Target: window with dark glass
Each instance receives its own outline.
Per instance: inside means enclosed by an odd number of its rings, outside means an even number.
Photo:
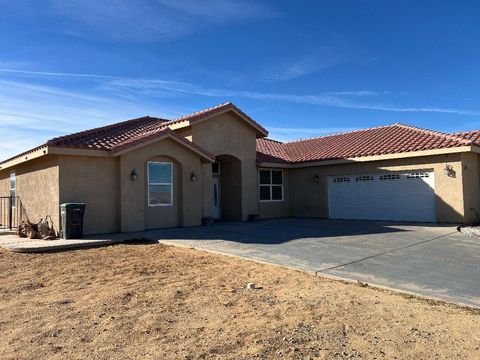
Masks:
[[[283,201],[283,170],[259,169],[259,195],[260,201]]]
[[[215,174],[220,174],[220,164],[221,163],[215,162],[213,163],[212,164],[212,173]]]

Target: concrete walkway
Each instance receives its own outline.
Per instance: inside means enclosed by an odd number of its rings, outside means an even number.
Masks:
[[[93,236],[89,236],[83,239],[61,240],[62,239],[52,240],[28,239],[9,234],[0,234],[0,247],[7,249],[14,252],[32,253],[61,251],[75,249],[82,249],[109,245],[139,239],[138,235],[128,234],[110,234]]]
[[[144,237],[165,244],[195,248],[201,250],[241,257],[247,259],[276,264],[321,275],[332,276],[352,281],[362,281],[370,284],[457,303],[480,307],[480,239],[468,237],[456,231],[455,227],[430,224],[416,224],[369,221],[351,221],[287,218],[248,223],[219,223],[211,226],[153,231],[144,233]]]

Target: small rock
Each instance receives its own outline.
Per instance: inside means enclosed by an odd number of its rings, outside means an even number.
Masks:
[[[357,280],[357,284],[361,287],[368,287],[368,283],[364,282],[360,281],[362,280]]]

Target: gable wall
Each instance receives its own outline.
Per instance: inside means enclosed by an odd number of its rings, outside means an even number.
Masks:
[[[167,138],[126,153],[120,156],[119,163],[120,195],[121,202],[120,207],[121,231],[143,231],[146,227],[155,228],[178,226],[192,226],[201,224],[202,210],[202,184],[203,178],[201,170],[201,161],[199,156],[190,150],[174,141]],[[172,159],[176,168],[174,175],[174,206],[153,208],[147,208],[147,161],[158,160],[166,161]],[[129,179],[132,169],[136,170],[139,178],[135,181]],[[193,171],[197,176],[197,182],[191,182],[190,176]],[[179,224],[175,223],[175,217],[179,212]],[[149,225],[145,222],[149,216]],[[158,225],[154,224],[155,218]]]
[[[192,124],[192,141],[216,156],[223,155],[229,155],[241,160],[241,177],[237,180],[241,186],[242,198],[242,219],[247,221],[249,214],[258,214],[257,179],[256,152],[256,131],[247,123],[232,113],[225,113],[200,122]],[[211,191],[211,168],[209,164],[204,166],[202,174],[206,181],[203,191],[203,195],[205,200],[204,216],[208,216],[212,205],[211,200],[212,196]]]

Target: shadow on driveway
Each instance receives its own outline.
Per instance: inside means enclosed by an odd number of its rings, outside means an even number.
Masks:
[[[331,239],[339,237],[406,232],[410,229],[398,227],[399,223],[371,221],[333,220],[326,220],[299,218],[283,218],[281,219],[268,219],[255,222],[218,222],[208,226],[155,230],[147,232],[150,236],[163,239],[216,241],[214,240],[229,241],[248,244],[279,244],[296,240],[312,238],[320,239],[325,238]]]
[[[142,233],[142,237],[156,240],[161,243],[235,256],[247,259],[275,264],[316,274],[325,274],[349,280],[366,282],[407,292],[480,307],[480,241],[457,232],[453,225],[369,221],[332,220],[295,218],[284,218],[245,223],[217,223],[210,226],[159,230]]]

